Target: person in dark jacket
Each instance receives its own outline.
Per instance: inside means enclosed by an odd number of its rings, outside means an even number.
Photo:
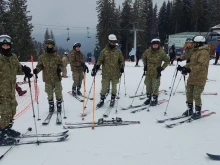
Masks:
[[[216,48],[216,56],[215,63],[212,64],[215,65],[218,63],[218,62],[220,54],[220,37],[218,39],[217,38],[218,44]]]
[[[135,67],[141,67],[137,64],[139,63],[139,59],[140,59],[143,53],[141,50],[141,46],[143,45],[139,44],[136,51],[136,63]]]
[[[171,65],[173,65],[173,61],[175,60],[176,54],[175,45],[173,44],[169,50],[170,62]]]

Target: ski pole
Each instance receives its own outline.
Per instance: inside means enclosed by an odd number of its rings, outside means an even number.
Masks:
[[[36,83],[35,87],[35,91],[37,91],[36,99],[37,103],[38,113],[38,120],[37,118],[38,121],[42,119],[39,118],[39,104],[38,97],[39,91],[38,93],[37,82],[38,76],[39,75],[35,74],[35,81]]]
[[[38,135],[37,127],[36,122],[35,116],[35,112],[33,102],[32,92],[31,87],[30,79],[30,75],[28,75],[28,80],[30,92],[31,97],[31,101],[32,105],[33,115],[35,127],[36,135]],[[39,146],[38,136],[37,137],[37,143]]]
[[[186,75],[185,74],[183,75],[184,79],[185,90],[186,96],[186,104],[188,111],[188,116],[190,116],[189,113],[189,108],[187,104],[188,104],[187,101],[187,90],[186,79]]]
[[[84,78],[83,82],[84,86],[84,92],[83,96],[86,96],[86,72],[84,72]],[[82,107],[83,105],[82,110],[82,120],[84,120],[84,116],[85,106],[85,97],[83,97],[83,103]],[[88,100],[88,99],[87,98],[87,100]]]
[[[173,82],[171,90],[168,101],[165,112],[164,113],[165,116],[167,113],[167,111],[170,100],[172,93],[175,82],[177,75],[178,71],[176,67],[176,73],[174,78],[174,82]]]
[[[169,88],[170,90],[172,85],[173,87],[173,82],[175,77],[176,71],[177,73],[178,61],[173,75],[173,77]]]
[[[124,73],[124,81],[125,93],[125,98],[127,94],[126,92],[126,88],[125,77],[125,71]]]
[[[145,94],[143,92],[144,90],[145,84],[143,84],[143,88],[141,94]]]
[[[117,114],[118,102],[118,101],[120,97],[119,98],[120,90],[121,81],[121,77],[120,75],[120,81],[119,83],[118,96],[117,102],[116,105],[117,103],[116,107],[116,111],[115,111]]]
[[[174,96],[176,92],[180,82],[182,78],[182,74],[181,76],[175,90],[173,93]]]
[[[143,77],[145,76],[145,72],[144,72],[141,79],[137,89],[135,93],[135,97],[136,95],[142,81]],[[134,96],[131,104],[130,106],[131,108],[134,101],[134,97],[135,98]]]
[[[95,75],[93,80],[94,82],[93,92],[93,96],[92,109],[92,128],[93,130],[95,126],[94,119],[94,111],[95,107],[94,109],[95,103],[95,92],[96,88],[95,90],[96,84],[95,86],[96,77]]]
[[[63,95],[62,96],[63,108],[64,117],[62,118],[66,119],[67,118],[65,112],[64,102]]]
[[[91,93],[94,82],[93,80],[92,83],[92,84],[89,91],[88,97],[88,99]],[[88,102],[89,98],[88,100],[87,98],[86,103],[84,107],[84,108],[88,108],[86,106]],[[92,100],[92,99],[91,98],[91,100]]]

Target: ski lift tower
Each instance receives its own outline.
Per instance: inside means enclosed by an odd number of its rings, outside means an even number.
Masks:
[[[137,32],[140,31],[145,31],[141,29],[137,29],[138,22],[134,22],[133,25],[133,30],[129,30],[133,32],[134,32],[134,50],[136,53],[137,43]],[[136,61],[136,56],[134,58]]]

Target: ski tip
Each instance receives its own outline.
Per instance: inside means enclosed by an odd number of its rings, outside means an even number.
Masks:
[[[67,130],[62,133],[66,134],[70,131],[68,130]]]
[[[42,125],[48,125],[48,123],[42,123]]]
[[[107,118],[109,116],[107,115],[103,115],[104,118]]]
[[[61,137],[60,140],[64,140],[68,138],[67,137],[70,135],[65,135]]]
[[[64,126],[63,127],[64,129],[68,129],[68,127]]]
[[[157,120],[158,123],[164,123],[166,121],[162,120]]]
[[[172,128],[172,126],[170,125],[166,125],[167,128]]]

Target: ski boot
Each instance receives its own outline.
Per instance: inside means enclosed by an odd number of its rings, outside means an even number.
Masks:
[[[145,105],[149,105],[151,100],[151,94],[147,94],[147,99],[144,103]]]
[[[193,103],[187,103],[188,108],[189,109],[185,111],[182,115],[183,116],[191,116],[193,113]]]
[[[72,90],[72,96],[76,96],[76,87],[73,87]]]
[[[195,112],[196,113],[192,114],[191,118],[195,120],[201,118],[201,106],[195,106]]]
[[[100,108],[104,105],[105,96],[103,95],[101,95],[101,97],[100,101],[97,105],[97,106],[95,107]]]
[[[60,98],[58,101],[57,99],[57,112],[61,113],[62,109],[62,102]]]
[[[152,106],[156,106],[158,103],[158,96],[154,95],[153,96],[153,100],[152,100],[150,105]]]
[[[53,100],[49,100],[49,112],[52,113],[54,112],[54,101]]]
[[[81,86],[77,87],[77,95],[82,96],[81,90],[80,92],[81,87],[79,87]]]
[[[115,101],[115,97],[117,96],[113,95],[111,96],[110,107],[114,107]]]
[[[16,139],[9,137],[7,137],[6,130],[4,129],[0,129],[0,146],[14,145],[17,141],[16,140]]]
[[[8,126],[3,129],[2,128],[2,133],[5,135],[7,135],[7,137],[16,138],[20,137],[21,133],[12,129],[13,123],[13,121],[11,121]]]
[[[28,92],[26,90],[22,91],[22,90],[16,83],[16,90],[19,96],[22,96],[26,93]]]

